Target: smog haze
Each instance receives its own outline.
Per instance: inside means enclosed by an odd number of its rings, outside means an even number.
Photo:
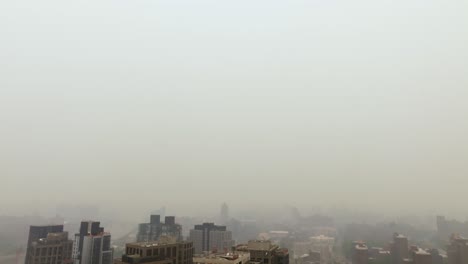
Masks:
[[[234,208],[243,206],[250,209],[289,205],[304,209],[316,207],[358,208],[379,212],[383,207],[394,212],[412,211],[467,216],[462,204],[456,202],[465,198],[468,181],[468,1],[422,1],[320,0],[265,1],[112,0],[92,1],[25,0],[0,2],[0,173],[3,187],[0,193],[0,214],[27,214],[32,211],[45,213],[62,204],[90,204],[119,211],[123,207],[142,213],[165,205],[177,213],[195,214],[217,209],[222,201]]]

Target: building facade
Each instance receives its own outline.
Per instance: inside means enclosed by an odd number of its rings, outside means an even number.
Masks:
[[[408,241],[407,237],[397,233],[396,232],[393,236],[393,241],[390,245],[391,252],[392,264],[402,264],[404,259],[409,259],[409,252]]]
[[[250,253],[246,252],[231,252],[233,253],[219,254],[196,255],[195,255],[193,259],[194,264],[249,264],[250,262]]]
[[[111,246],[111,237],[110,233],[105,232],[103,227],[100,226],[100,222],[92,221],[82,221],[80,227],[80,232],[76,234],[73,247],[73,260],[74,264],[111,264],[113,261],[113,250]]]
[[[134,264],[138,263],[145,264],[193,264],[193,243],[189,242],[178,242],[173,238],[169,238],[167,239],[163,238],[159,241],[155,242],[139,242],[126,244],[125,253],[120,259],[114,260],[114,264]]]
[[[408,262],[407,260],[407,263],[418,264],[432,264],[432,257],[431,253],[416,246],[412,246],[409,251],[410,258]]]
[[[204,223],[201,225],[195,225],[194,229],[190,230],[189,241],[193,242],[195,254],[200,254],[204,252],[229,252],[234,245],[234,241],[232,238],[232,233],[227,230],[226,226],[218,226],[213,223]]]
[[[28,238],[26,254],[25,264],[30,264],[28,258],[28,257],[31,253],[32,248],[31,246],[33,242],[37,242],[40,239],[46,238],[49,233],[59,233],[63,232],[63,225],[48,225],[44,226],[30,226],[30,228]]]
[[[385,264],[391,264],[391,255],[390,251],[386,250],[382,249],[384,248],[375,247],[371,247],[373,248],[369,248],[369,261],[370,263]]]
[[[452,235],[450,239],[450,244],[448,247],[447,252],[448,264],[464,264],[468,263],[468,239],[462,237],[458,235]]]
[[[270,241],[262,240],[250,240],[247,245],[244,249],[250,253],[250,264],[289,264],[289,252],[287,249],[279,248],[279,246],[275,245]]]
[[[37,239],[31,242],[31,244],[29,245],[25,263],[32,264],[71,264],[72,260],[71,258],[73,241],[68,239],[68,232],[61,232],[59,233],[48,233],[46,237]]]
[[[304,241],[294,242],[293,247],[294,259],[303,259],[311,256],[314,251],[314,256],[316,256],[317,251],[320,255],[320,264],[327,264],[332,262],[333,254],[333,247],[335,243],[335,238],[322,235],[310,237],[308,241]]]

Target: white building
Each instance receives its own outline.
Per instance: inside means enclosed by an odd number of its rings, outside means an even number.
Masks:
[[[75,239],[72,251],[73,264],[112,264],[113,260],[113,251],[111,247],[111,234],[104,232],[104,228],[100,226],[100,222],[94,221],[81,221],[79,232],[75,234]]]
[[[83,244],[81,262],[80,264],[113,264],[113,251],[110,245],[111,235],[108,233],[103,233],[95,236],[91,235],[83,237]]]
[[[193,258],[193,264],[249,264],[250,262],[250,253],[246,252],[233,252],[235,253],[219,254],[197,255],[196,254]]]

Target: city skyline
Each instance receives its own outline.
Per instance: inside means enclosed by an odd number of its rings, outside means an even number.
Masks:
[[[232,0],[5,0],[0,2],[0,180],[0,264],[468,264],[468,210],[465,205],[468,182],[468,0]]]

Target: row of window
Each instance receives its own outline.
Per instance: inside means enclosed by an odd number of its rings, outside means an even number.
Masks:
[[[31,263],[38,264],[62,264],[62,259],[50,258],[46,258],[42,257],[44,258],[35,258],[33,262]]]
[[[59,254],[59,255],[63,253],[63,247],[49,247],[45,248],[36,248],[35,253],[36,256],[48,256],[55,255]]]

